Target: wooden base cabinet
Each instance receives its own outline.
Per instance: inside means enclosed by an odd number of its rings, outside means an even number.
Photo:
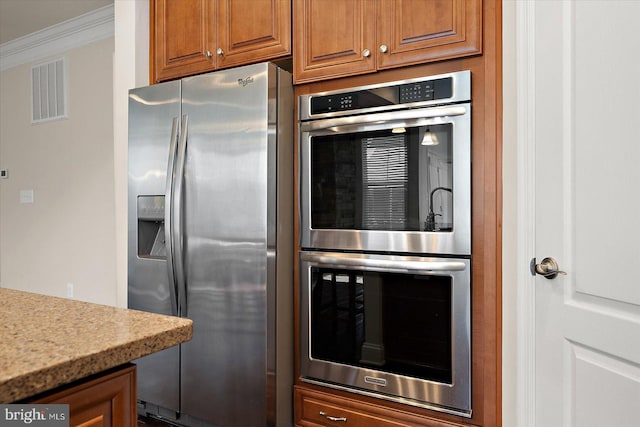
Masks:
[[[285,57],[291,54],[291,0],[150,0],[151,22],[151,81],[157,82],[229,67],[254,63]]]
[[[473,55],[482,53],[482,0],[294,0],[294,82],[301,83],[372,72],[379,70]]]
[[[32,401],[29,403],[44,404],[68,404],[70,415],[69,427],[133,427],[137,425],[136,404],[136,369],[134,364],[125,366],[91,378]]]
[[[295,409],[294,422],[297,427],[315,427],[334,426],[357,427],[454,427],[459,425],[428,418],[416,416],[416,415],[364,403],[356,400],[341,398],[335,395],[311,390],[296,385],[294,391]]]

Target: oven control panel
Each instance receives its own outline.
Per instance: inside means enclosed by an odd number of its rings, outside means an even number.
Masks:
[[[452,93],[452,89],[451,78],[442,79],[406,84],[399,86],[399,103],[403,104],[424,101],[443,99],[447,99],[451,97]]]
[[[316,96],[312,96],[310,108],[312,115],[342,111],[349,111],[388,106],[394,106],[426,101],[449,100],[453,94],[453,77],[447,77],[438,79],[421,81],[370,88],[370,89]]]

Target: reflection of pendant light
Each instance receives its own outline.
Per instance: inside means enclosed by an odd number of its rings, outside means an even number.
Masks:
[[[403,127],[395,127],[397,128],[393,128],[391,132],[395,134],[401,133],[405,133],[406,131],[407,130]]]
[[[424,134],[423,138],[421,142],[421,145],[431,146],[440,144],[439,143],[439,142],[436,135],[429,130],[429,128],[427,128]]]

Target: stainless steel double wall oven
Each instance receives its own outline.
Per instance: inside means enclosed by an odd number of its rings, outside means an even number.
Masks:
[[[300,211],[300,317],[300,374],[304,381],[469,417],[471,409],[471,74],[465,71],[299,97]]]

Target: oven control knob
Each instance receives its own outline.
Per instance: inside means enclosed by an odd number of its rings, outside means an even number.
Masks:
[[[381,53],[385,53],[389,50],[388,49],[387,45],[384,45],[384,44],[380,46],[380,51]]]

